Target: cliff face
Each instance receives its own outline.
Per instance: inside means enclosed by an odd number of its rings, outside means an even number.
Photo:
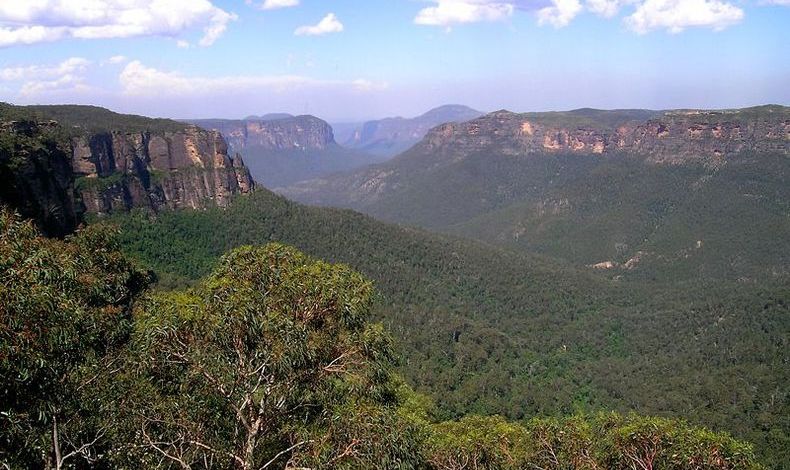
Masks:
[[[131,133],[111,132],[72,138],[73,170],[78,179],[78,190],[88,212],[102,213],[139,207],[163,208],[202,207],[209,205],[225,206],[233,194],[246,193],[253,189],[254,184],[239,155],[231,159],[225,142],[220,133],[189,126],[182,132],[167,132],[159,134],[148,132]]]
[[[335,143],[331,126],[324,121],[313,116],[306,115],[293,117],[278,117],[274,119],[267,119],[257,118],[241,120],[198,120],[189,122],[205,128],[219,131],[226,139],[233,152],[242,152],[246,149],[252,147],[269,150],[324,150]]]
[[[645,156],[649,162],[675,164],[691,161],[698,161],[715,166],[721,164],[727,155],[748,151],[788,151],[790,138],[790,112],[784,107],[762,107],[759,113],[752,109],[733,111],[676,111],[664,113],[645,121],[633,119],[625,113],[612,112],[604,119],[557,119],[562,113],[542,113],[518,114],[505,111],[496,112],[470,122],[444,124],[432,130],[420,145],[419,151],[459,157],[474,152],[493,149],[502,154],[565,153],[589,154],[622,153]]]
[[[265,115],[261,117],[252,116],[242,120],[198,120],[189,122],[207,129],[211,129],[221,132],[228,142],[231,151],[243,154],[249,169],[257,182],[270,189],[275,189],[298,182],[335,173],[347,171],[380,161],[375,157],[356,150],[344,148],[336,143],[332,128],[327,122],[312,116]]]
[[[442,231],[525,252],[538,252],[568,260],[580,267],[590,266],[615,276],[650,278],[658,276],[701,276],[750,282],[757,279],[780,279],[790,271],[790,232],[790,107],[766,106],[732,111],[611,111],[579,110],[570,112],[517,114],[501,111],[464,123],[445,124],[433,129],[420,144],[383,164],[296,184],[282,191],[285,196],[308,204],[351,208],[389,222]]]
[[[70,152],[57,138],[55,122],[44,122],[40,123],[20,121],[0,122],[0,201],[10,205],[26,217],[37,220],[42,230],[49,234],[61,236],[73,231],[78,224],[83,212],[82,206],[76,201],[71,166]]]
[[[501,165],[511,165],[515,173],[546,156],[573,156],[578,164],[591,159],[604,160],[605,156],[622,156],[630,160],[653,166],[699,164],[709,169],[721,168],[732,157],[746,152],[789,154],[790,150],[790,107],[764,106],[731,111],[660,111],[638,110],[611,111],[583,110],[552,113],[517,113],[498,111],[467,122],[445,123],[434,128],[415,146],[384,164],[345,175],[337,175],[292,186],[282,191],[286,196],[308,204],[332,205],[364,210],[399,193],[435,188],[449,181],[447,173],[464,169],[467,175],[490,174],[487,178],[499,188],[499,181],[511,178],[501,171]],[[471,181],[457,182],[459,187],[479,184],[480,176]],[[432,171],[437,181],[424,181]],[[391,207],[397,207],[400,202],[392,202]]]
[[[32,113],[27,108],[6,106],[0,112],[0,176],[3,182],[0,189],[0,201],[11,205],[28,217],[35,218],[48,234],[61,235],[74,230],[85,212],[101,214],[141,207],[153,209],[190,207],[225,206],[234,194],[249,193],[254,187],[254,183],[240,156],[230,157],[226,143],[220,133],[170,122],[163,125],[152,120],[113,114],[119,123],[109,122],[106,127],[115,126],[119,129],[103,130],[87,124],[66,126]],[[79,109],[91,116],[93,109]]]

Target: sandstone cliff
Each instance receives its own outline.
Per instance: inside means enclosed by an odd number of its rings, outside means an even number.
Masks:
[[[531,113],[521,114],[499,111],[469,122],[444,124],[432,130],[421,143],[418,151],[451,155],[457,158],[472,151],[495,150],[501,154],[523,155],[537,153],[565,153],[594,155],[608,153],[621,153],[643,156],[650,162],[676,164],[691,161],[700,161],[709,165],[719,165],[729,155],[745,151],[772,151],[787,152],[790,147],[790,113],[787,108],[775,106],[728,111],[671,111],[657,114],[648,120],[637,119],[637,112],[599,111],[560,113]]]
[[[250,192],[254,187],[254,183],[240,156],[232,158],[220,133],[169,121],[165,123],[138,117],[127,117],[111,113],[113,120],[105,123],[107,129],[97,123],[95,108],[77,107],[75,112],[86,114],[82,121],[70,113],[67,125],[47,118],[64,110],[57,107],[16,107],[4,104],[0,110],[0,171],[3,183],[0,199],[39,221],[50,234],[64,234],[74,229],[85,213],[102,214],[142,207],[158,210],[164,208],[198,208],[214,205],[225,206],[233,195]]]
[[[296,182],[354,169],[380,161],[374,156],[340,146],[335,141],[332,127],[321,119],[307,115],[301,116],[273,115],[269,114],[261,117],[251,116],[242,120],[229,120],[213,119],[188,121],[204,128],[219,131],[224,135],[232,152],[238,152],[244,155],[247,164],[256,181],[266,187],[273,189],[292,184]]]
[[[240,157],[231,158],[224,140],[219,132],[204,130],[191,125],[180,132],[165,132],[160,134],[143,131],[138,133],[110,132],[72,138],[73,170],[78,179],[78,190],[87,212],[105,213],[117,210],[127,210],[133,207],[170,208],[196,208],[208,205],[225,206],[233,194],[250,192],[254,184]]]
[[[224,136],[233,152],[243,152],[246,148],[255,147],[271,150],[324,150],[335,143],[331,126],[321,119],[307,115],[301,116],[275,115],[272,119],[266,117],[251,117],[244,120],[231,120],[213,119],[188,121],[205,129],[217,130]]]
[[[420,183],[428,173],[460,168],[472,159],[479,168],[466,168],[466,175],[497,173],[499,157],[507,157],[518,168],[527,166],[530,161],[545,156],[570,156],[580,160],[602,158],[606,156],[621,156],[650,165],[671,165],[698,164],[711,169],[721,168],[732,156],[750,152],[758,154],[773,153],[788,155],[790,151],[790,108],[781,106],[762,106],[737,110],[708,111],[694,110],[661,111],[639,110],[606,111],[587,109],[565,112],[532,113],[494,112],[470,121],[446,123],[435,127],[415,146],[384,164],[362,169],[353,173],[304,182],[282,190],[283,195],[304,203],[347,207],[362,210],[393,194],[406,191],[414,185],[439,186],[433,183]],[[463,184],[481,185],[481,176]],[[498,174],[493,183],[508,176]]]
[[[0,123],[0,202],[8,204],[25,216],[35,219],[46,233],[61,236],[73,230],[78,224],[83,211],[82,207],[75,198],[74,180],[71,168],[71,155],[69,149],[57,139],[57,122],[8,121]]]

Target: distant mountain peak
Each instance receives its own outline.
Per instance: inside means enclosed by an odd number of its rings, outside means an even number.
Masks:
[[[487,115],[494,116],[510,116],[517,115],[518,113],[503,108],[492,112]]]
[[[433,128],[441,124],[451,122],[464,122],[478,117],[484,114],[465,105],[449,104],[434,108],[419,116],[413,118],[393,117],[366,122],[351,134],[351,138],[344,142],[345,145],[377,155],[391,157],[409,148],[418,142]]]
[[[453,115],[475,115],[477,116],[485,114],[465,105],[455,104],[448,104],[433,108],[420,116],[423,118],[441,115],[443,116],[448,114]]]

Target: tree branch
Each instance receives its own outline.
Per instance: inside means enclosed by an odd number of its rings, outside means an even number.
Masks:
[[[279,458],[283,455],[289,452],[298,447],[307,444],[313,441],[301,441],[278,453],[258,470],[264,470],[272,464]]]

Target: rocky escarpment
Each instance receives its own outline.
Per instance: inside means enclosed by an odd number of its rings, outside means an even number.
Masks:
[[[667,165],[698,164],[711,169],[721,168],[730,157],[750,152],[761,154],[769,152],[787,155],[790,148],[790,108],[781,106],[762,106],[754,108],[725,111],[673,111],[625,110],[605,111],[586,109],[567,112],[531,113],[494,112],[470,121],[447,123],[435,127],[415,146],[383,165],[368,168],[346,175],[339,175],[294,185],[282,191],[285,196],[310,204],[335,205],[362,210],[399,192],[413,190],[413,186],[438,187],[437,183],[419,183],[428,172],[448,173],[451,168],[463,168],[465,162],[472,161],[481,168],[465,168],[468,175],[484,172],[496,172],[502,158],[517,169],[528,166],[532,160],[548,156],[569,156],[584,159],[618,156],[652,165]],[[497,175],[494,182],[508,176]]]
[[[521,114],[499,111],[469,122],[444,124],[432,130],[420,144],[419,152],[460,157],[474,152],[493,150],[501,154],[522,155],[538,153],[563,153],[590,154],[621,153],[644,156],[649,161],[656,163],[681,163],[693,160],[716,166],[723,162],[727,155],[748,151],[764,152],[769,151],[787,152],[790,147],[790,108],[778,106],[763,107],[729,111],[674,111],[659,113],[647,120],[638,119],[638,112],[585,110],[566,113],[531,113]]]
[[[253,117],[243,120],[226,120],[214,119],[189,121],[193,124],[221,132],[233,152],[243,152],[246,148],[254,147],[270,150],[323,150],[335,144],[334,138],[331,126],[323,120],[309,115],[290,117],[286,115],[277,115],[273,118],[267,118],[269,115],[259,118]]]
[[[191,125],[180,132],[153,133],[149,131],[131,133],[109,132],[72,138],[73,169],[77,179],[77,188],[87,212],[104,213],[136,207],[167,208],[196,208],[211,205],[225,206],[232,195],[252,191],[254,184],[240,156],[232,158],[228,155],[227,145],[219,132],[204,130]]]
[[[266,187],[273,189],[289,185],[296,182],[354,169],[379,161],[376,157],[338,145],[334,138],[332,127],[324,121],[312,116],[265,115],[261,117],[252,116],[242,120],[221,120],[217,119],[189,121],[204,128],[219,131],[225,136],[232,151],[243,154],[246,162],[256,181]]]
[[[446,232],[526,252],[538,252],[608,272],[610,277],[699,276],[751,282],[756,279],[779,279],[790,273],[790,250],[784,240],[790,240],[790,185],[790,108],[777,105],[730,111],[608,111],[582,110],[560,113],[528,113],[496,112],[466,123],[445,124],[433,129],[417,146],[385,163],[349,173],[302,182],[281,191],[286,196],[304,203],[356,209],[382,220]]]
[[[69,107],[68,125],[45,117],[65,111],[59,107],[32,108],[3,105],[0,109],[0,175],[3,181],[0,200],[39,222],[47,233],[61,235],[73,231],[86,213],[102,214],[142,207],[158,210],[164,208],[225,206],[233,195],[250,192],[255,186],[250,174],[239,155],[232,159],[221,133],[181,124],[121,115],[87,107]],[[97,112],[111,114],[112,121],[103,123],[109,130],[96,123],[105,120],[91,118]]]

